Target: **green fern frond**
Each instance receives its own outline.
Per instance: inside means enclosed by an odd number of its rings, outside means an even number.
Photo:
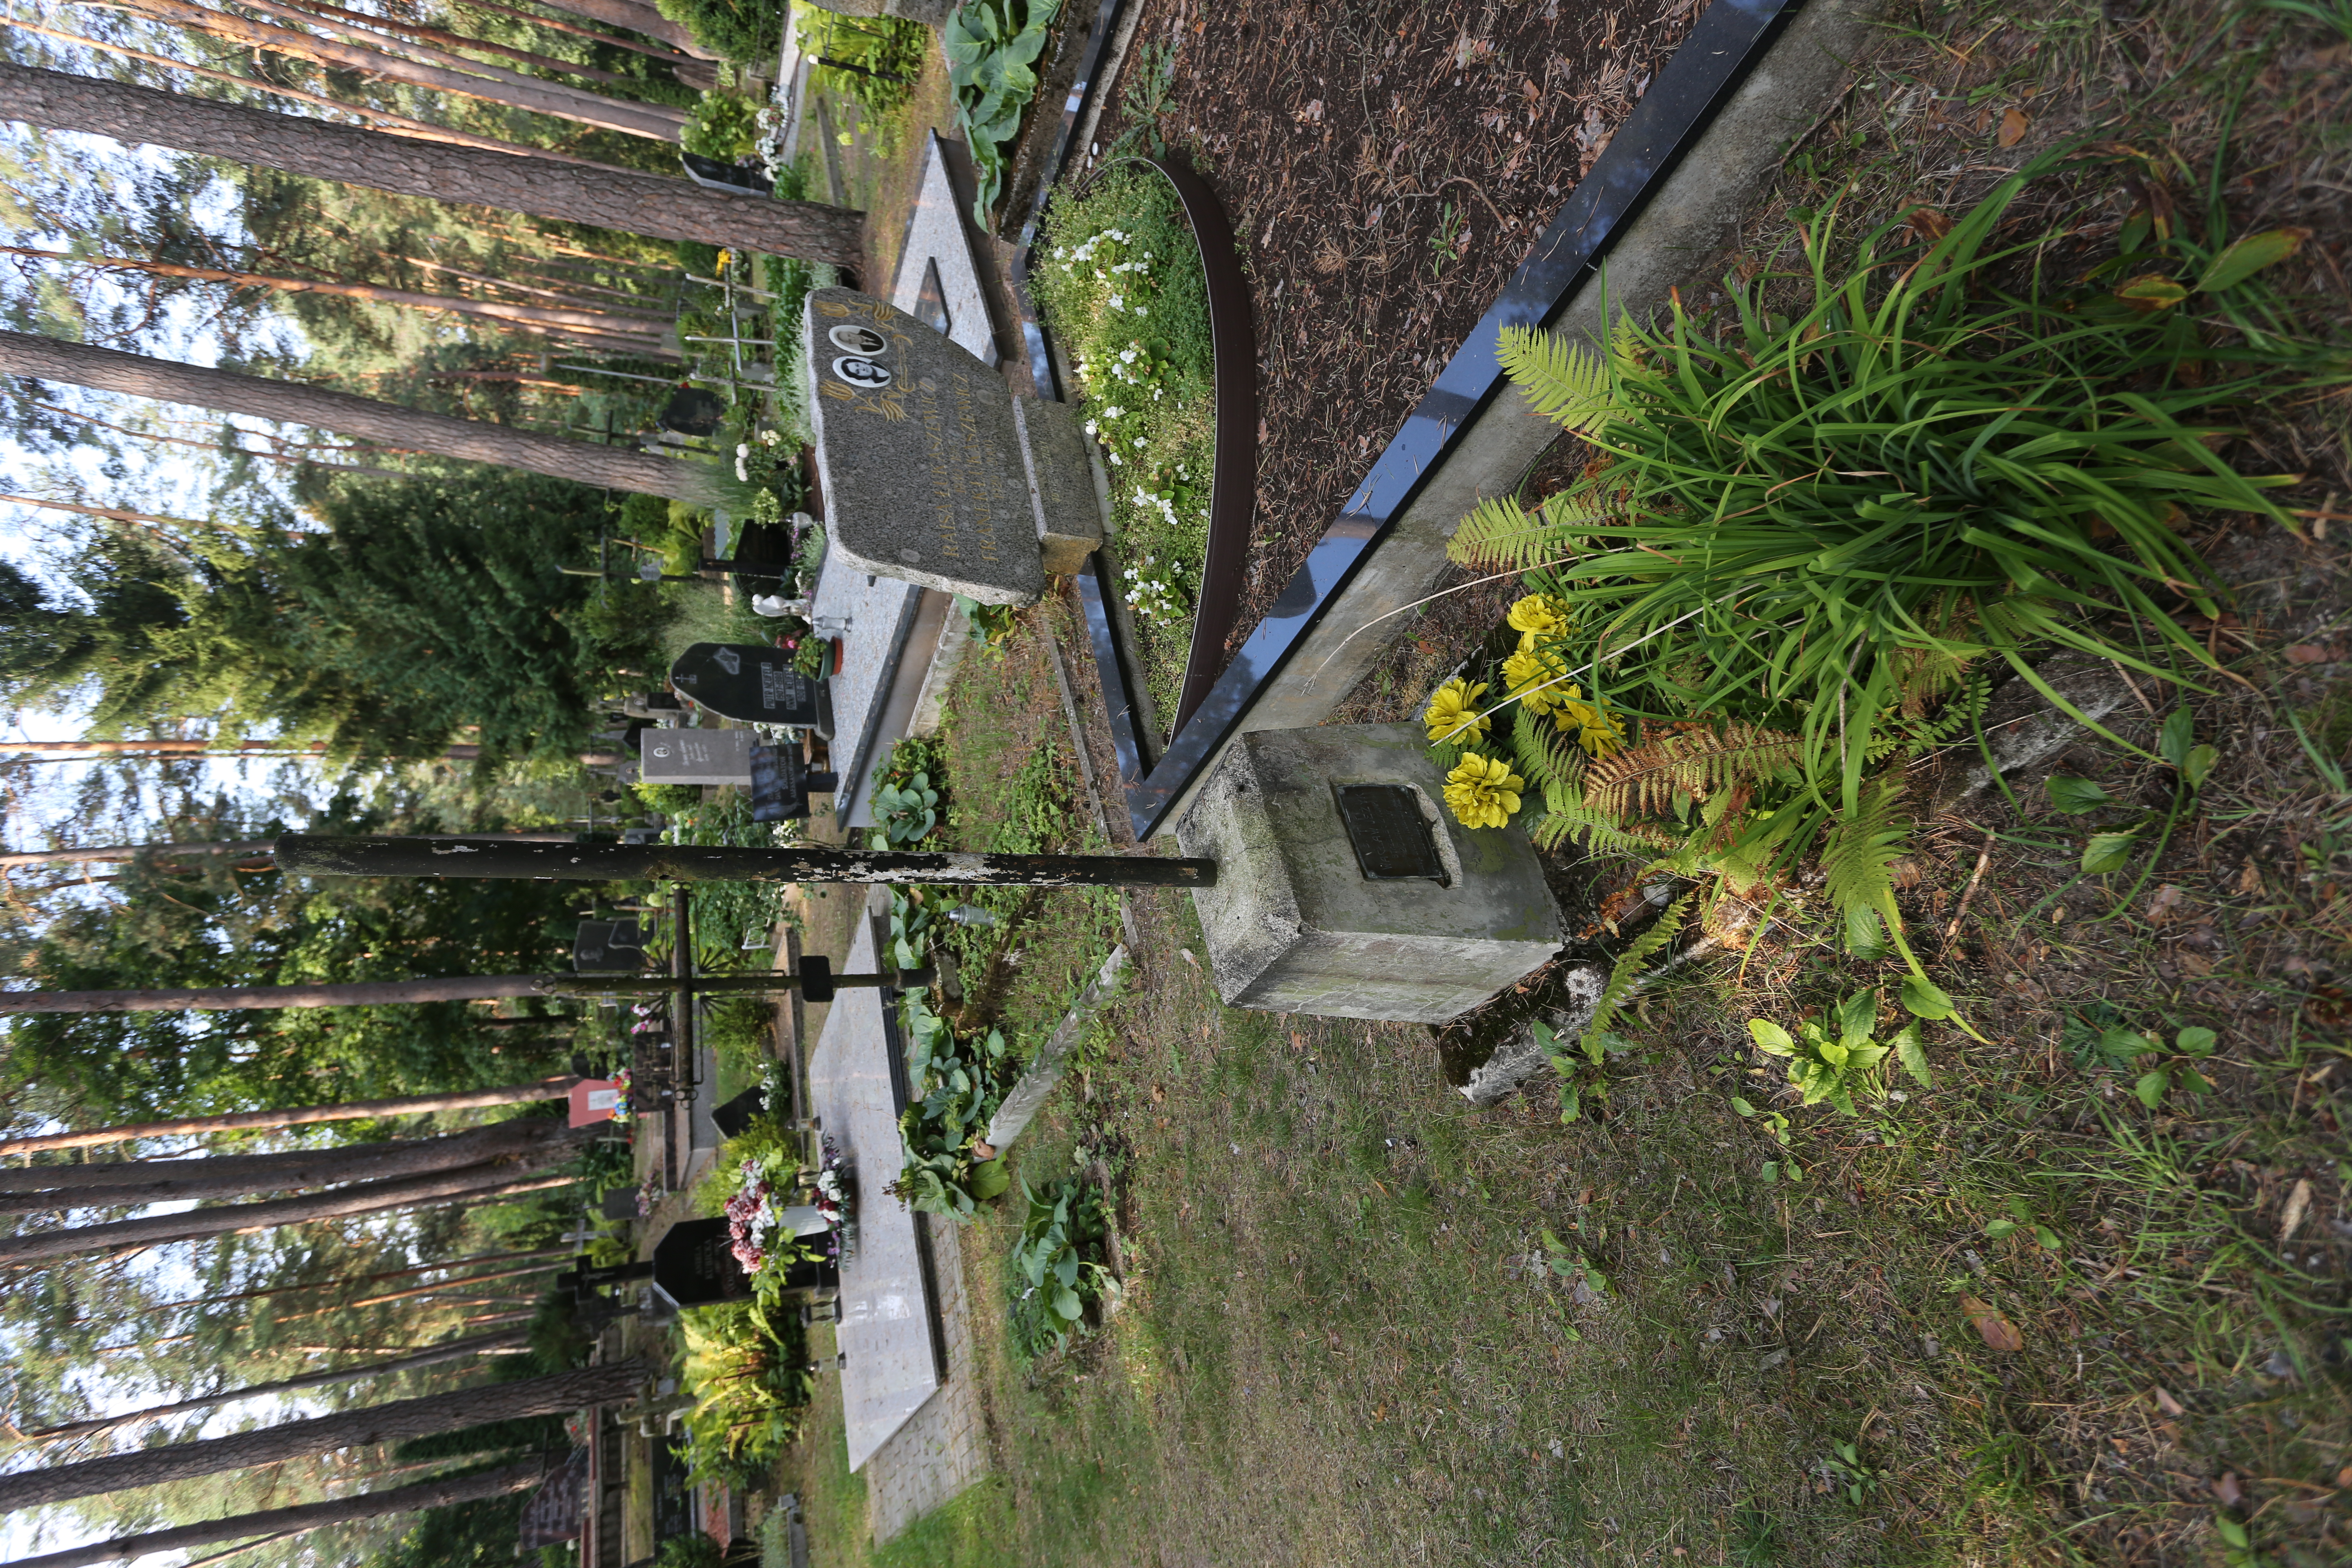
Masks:
[[[1911,826],[1898,812],[1902,791],[1898,780],[1880,780],[1863,795],[1855,812],[1832,825],[1822,858],[1825,887],[1833,907],[1843,915],[1854,909],[1866,909],[1883,918],[1891,931],[1899,932],[1902,925],[1895,901],[1891,866],[1903,851]]]
[[[1896,718],[1893,724],[1906,755],[1916,756],[1948,743],[1979,719],[1989,700],[1991,689],[1990,671],[1980,668],[1963,677],[1958,692],[1930,718]]]
[[[1585,1031],[1587,1038],[1598,1035],[1612,1023],[1622,1005],[1640,980],[1652,955],[1671,943],[1679,931],[1697,895],[1696,889],[1675,900],[1640,937],[1636,938],[1618,958]]]
[[[1484,499],[1463,521],[1447,544],[1447,557],[1459,565],[1495,571],[1526,571],[1547,557],[1546,538],[1551,531],[1539,513],[1531,516],[1510,495]]]
[[[1546,787],[1559,784],[1579,788],[1585,770],[1586,753],[1559,732],[1555,725],[1532,717],[1523,703],[1516,707],[1511,738],[1515,758],[1518,770],[1532,782]]]
[[[1589,852],[1649,856],[1681,842],[1676,836],[1641,823],[1623,824],[1585,804],[1572,786],[1549,786],[1545,793],[1546,814],[1529,831],[1538,848],[1549,852],[1571,838]]]
[[[1604,357],[1569,339],[1528,327],[1504,327],[1499,335],[1498,362],[1540,416],[1552,419],[1572,432],[1591,433],[1615,406],[1610,367]]]
[[[1621,818],[1640,812],[1656,813],[1738,784],[1795,780],[1803,743],[1799,736],[1741,721],[1732,721],[1716,729],[1691,729],[1670,732],[1592,764],[1585,779],[1586,798],[1596,807]]]

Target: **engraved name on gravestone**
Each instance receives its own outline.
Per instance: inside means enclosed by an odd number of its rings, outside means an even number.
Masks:
[[[820,684],[799,672],[785,651],[764,645],[694,644],[674,663],[669,677],[672,689],[707,710],[740,721],[814,728],[825,734],[831,728],[830,706]]]
[[[1008,385],[968,351],[880,300],[838,288],[812,292],[806,309],[811,419],[831,547],[855,568],[999,605],[1026,605],[1039,598],[1045,584],[1037,505]]]
[[[643,780],[648,784],[749,785],[752,781],[751,749],[755,737],[749,730],[648,730],[640,737]]]

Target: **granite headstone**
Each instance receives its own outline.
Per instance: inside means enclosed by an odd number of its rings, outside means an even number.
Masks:
[[[750,730],[648,730],[641,740],[643,778],[647,784],[750,785],[752,776],[751,752],[755,737]]]
[[[709,711],[740,721],[810,728],[829,738],[832,721],[830,703],[822,683],[812,679],[794,668],[793,656],[781,649],[761,645],[697,643],[688,647],[672,667],[669,679],[672,689]]]
[[[582,973],[640,972],[649,965],[640,924],[633,918],[622,921],[583,921],[579,923],[573,953],[575,970]]]
[[[920,319],[871,297],[839,288],[813,291],[806,308],[811,419],[831,548],[856,568],[997,605],[1032,604],[1045,588],[1043,542],[1049,537],[1100,537],[1100,508],[1070,409],[1039,416],[1034,439],[1004,380]]]
[[[654,1288],[678,1309],[746,1299],[752,1295],[751,1282],[731,1251],[729,1219],[723,1216],[678,1221],[656,1246],[652,1260]]]

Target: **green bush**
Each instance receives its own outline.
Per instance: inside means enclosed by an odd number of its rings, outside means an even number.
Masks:
[[[899,1124],[907,1158],[899,1180],[888,1191],[914,1207],[963,1223],[972,1217],[977,1203],[1001,1195],[1009,1183],[1003,1161],[981,1156],[975,1146],[1017,1074],[1018,1065],[1002,1031],[992,1029],[960,1042],[946,1020],[930,1010],[922,994],[909,994],[901,1004],[913,1097]]]
[[[634,786],[636,795],[651,810],[674,817],[702,805],[699,786],[640,783]]]
[[[782,8],[753,0],[656,0],[660,15],[687,27],[698,42],[738,64],[764,64],[772,69],[782,45],[781,26]]]
[[[685,152],[726,163],[740,163],[751,159],[756,152],[758,106],[737,93],[721,89],[703,92],[682,129],[680,140]]]
[[[689,1479],[697,1482],[716,1479],[740,1490],[761,1484],[780,1453],[800,1435],[813,1392],[805,1333],[793,1309],[781,1308],[772,1314],[751,1301],[695,1308],[681,1316],[687,1352],[680,1385],[697,1403],[685,1415]]]
[[[897,110],[909,99],[925,63],[931,34],[922,24],[889,16],[852,16],[821,9],[803,13],[803,47],[820,61],[835,61],[852,68],[819,64],[814,79],[828,90],[856,102],[869,116],[877,118]]]

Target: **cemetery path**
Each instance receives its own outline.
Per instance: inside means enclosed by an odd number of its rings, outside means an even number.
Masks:
[[[1107,151],[1148,117],[1167,143],[1186,153],[1218,193],[1244,247],[1259,321],[1262,422],[1256,515],[1244,606],[1227,642],[1230,653],[1258,622],[1377,456],[1696,20],[1703,0],[1658,0],[1606,7],[1583,0],[1472,8],[1429,7],[1393,1],[1336,12],[1280,0],[1139,0],[1146,7],[1096,142]],[[1172,72],[1154,116],[1146,108],[1172,42]]]

